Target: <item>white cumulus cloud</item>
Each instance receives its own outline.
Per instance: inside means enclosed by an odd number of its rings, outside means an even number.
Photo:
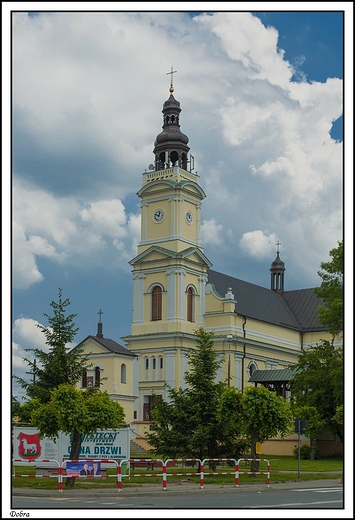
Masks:
[[[255,231],[244,233],[242,238],[239,243],[240,248],[249,256],[259,260],[263,260],[271,258],[275,251],[276,247],[275,246],[278,241],[276,235],[273,233],[267,235],[260,230],[255,230]]]

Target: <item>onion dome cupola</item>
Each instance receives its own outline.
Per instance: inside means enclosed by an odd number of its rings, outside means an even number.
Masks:
[[[275,259],[271,264],[270,273],[271,271],[271,290],[276,291],[274,292],[280,293],[284,292],[284,280],[285,264],[281,259],[279,255],[279,247],[280,243],[278,241],[277,246],[277,255]]]
[[[174,98],[173,94],[174,90],[172,76],[175,71],[171,70],[171,81],[169,90],[171,95],[168,100],[164,103],[162,112],[163,114],[163,130],[156,138],[154,143],[155,167],[156,171],[165,169],[170,167],[177,166],[187,171],[189,146],[188,145],[189,138],[181,132],[180,127],[179,118],[181,110],[179,102]]]

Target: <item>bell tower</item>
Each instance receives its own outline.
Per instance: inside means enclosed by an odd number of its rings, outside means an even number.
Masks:
[[[163,127],[154,142],[154,163],[142,175],[142,185],[137,194],[141,201],[141,237],[137,249],[137,256],[130,261],[133,274],[133,301],[131,335],[123,338],[128,344],[128,348],[138,355],[139,373],[138,390],[139,394],[138,417],[146,420],[147,409],[153,392],[166,398],[165,381],[174,387],[184,385],[184,374],[187,369],[187,355],[189,348],[195,345],[194,331],[204,325],[205,303],[205,290],[208,269],[212,264],[204,254],[200,236],[201,218],[201,202],[206,196],[199,183],[199,177],[194,171],[194,161],[188,145],[189,139],[180,129],[180,103],[174,98],[173,73],[172,69],[168,100],[163,105]]]
[[[172,67],[170,74],[171,74],[171,81],[169,90],[170,96],[168,100],[164,103],[162,112],[163,114],[163,130],[156,138],[154,143],[155,167],[156,171],[171,167],[178,166],[184,170],[188,170],[188,153],[190,149],[187,145],[189,140],[187,136],[181,132],[180,127],[179,119],[181,111],[180,104],[173,96],[174,89],[173,84],[173,75],[175,72]],[[191,158],[189,163],[191,167]],[[193,169],[193,164],[191,169]]]
[[[189,247],[197,247],[202,254],[200,231],[201,221],[201,201],[205,198],[205,194],[199,184],[198,175],[194,173],[194,157],[189,155],[188,138],[180,129],[180,104],[173,95],[174,87],[171,79],[169,91],[170,96],[163,106],[163,130],[155,139],[153,152],[155,157],[154,165],[150,165],[151,171],[143,173],[142,187],[137,194],[141,199],[141,240],[138,246],[138,255],[142,253],[154,244],[178,253]]]
[[[279,254],[280,250],[279,251],[280,242],[277,242],[276,247],[277,245],[277,255],[275,259],[271,264],[270,273],[271,271],[271,290],[276,291],[274,292],[280,293],[284,292],[284,280],[285,264],[280,258]]]

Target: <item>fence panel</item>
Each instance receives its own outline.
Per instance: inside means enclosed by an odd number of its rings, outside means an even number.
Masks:
[[[236,486],[239,486],[239,473],[244,474],[260,475],[267,474],[267,484],[269,488],[270,486],[270,464],[268,460],[267,459],[247,458],[242,458],[238,460],[236,468]],[[268,465],[267,472],[251,472],[253,471],[245,472],[239,472],[239,465],[240,461],[259,462],[267,462]]]

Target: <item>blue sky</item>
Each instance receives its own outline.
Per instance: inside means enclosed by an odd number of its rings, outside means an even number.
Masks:
[[[120,338],[131,333],[132,281],[129,262],[136,254],[140,222],[139,191],[144,171],[153,160],[153,143],[162,126],[162,107],[169,94],[169,71],[173,63],[175,96],[181,104],[181,129],[189,138],[189,144],[206,197],[202,209],[204,251],[216,270],[269,288],[269,267],[275,256],[277,240],[281,242],[280,256],[286,264],[285,290],[319,286],[318,268],[343,236],[343,16],[341,9],[352,9],[352,3],[327,3],[332,12],[308,11],[261,12],[252,7],[240,13],[231,9],[240,3],[227,2],[208,14],[160,11],[37,12],[35,17],[23,12],[13,12],[12,107],[12,184],[13,204],[11,312],[12,372],[23,377],[27,369],[23,359],[25,348],[46,348],[37,324],[47,325],[43,313],[51,314],[50,301],[56,300],[59,286],[71,301],[70,312],[76,313],[77,342],[96,331],[99,309],[103,309],[103,334],[123,344]]]

